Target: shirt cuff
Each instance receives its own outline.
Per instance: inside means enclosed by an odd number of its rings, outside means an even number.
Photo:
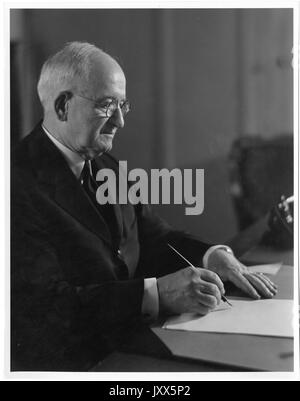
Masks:
[[[159,297],[157,283],[157,279],[155,278],[149,278],[144,280],[144,293],[142,305],[142,314],[145,319],[153,321],[157,319],[159,314]]]
[[[208,261],[210,256],[214,251],[218,249],[222,249],[229,253],[233,255],[233,252],[231,248],[225,245],[216,245],[209,248],[204,255],[203,260],[203,266],[206,270],[208,267]]]

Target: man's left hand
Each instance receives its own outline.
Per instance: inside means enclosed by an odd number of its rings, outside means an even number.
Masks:
[[[218,274],[223,282],[230,281],[246,293],[252,298],[259,299],[262,297],[267,298],[272,298],[277,292],[277,286],[266,276],[260,273],[251,273],[246,266],[239,262],[234,255],[222,249],[217,249],[209,256],[208,263],[208,269]]]

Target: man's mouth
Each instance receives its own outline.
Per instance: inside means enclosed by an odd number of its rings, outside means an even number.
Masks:
[[[114,136],[116,132],[117,131],[104,131],[99,133],[102,135],[107,135]]]

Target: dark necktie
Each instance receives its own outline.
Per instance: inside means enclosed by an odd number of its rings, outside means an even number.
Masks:
[[[117,245],[116,240],[118,233],[118,229],[115,212],[114,211],[113,205],[109,204],[100,205],[97,201],[96,197],[96,193],[98,188],[98,184],[93,175],[92,166],[90,161],[85,161],[84,167],[80,176],[80,181],[85,191],[96,208],[101,215],[104,219],[110,231],[114,244]]]
[[[96,197],[96,193],[98,188],[98,184],[95,178],[93,178],[97,175],[93,172],[93,167],[90,161],[86,161],[80,177],[81,184],[92,202],[98,211],[104,219],[111,234],[112,239],[112,243],[116,253],[115,272],[118,278],[122,280],[128,279],[129,275],[127,266],[123,259],[121,252],[119,249],[120,243],[120,235],[119,228],[116,217],[113,205],[109,204],[100,205],[97,201]]]

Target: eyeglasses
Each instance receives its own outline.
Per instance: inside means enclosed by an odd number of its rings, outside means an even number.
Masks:
[[[93,99],[77,94],[73,94],[77,96],[94,103],[97,109],[98,110],[104,113],[104,118],[111,118],[119,107],[120,109],[123,117],[125,117],[130,110],[130,103],[128,100],[124,100],[124,101],[119,103],[116,99],[104,99],[101,101],[97,101]]]

